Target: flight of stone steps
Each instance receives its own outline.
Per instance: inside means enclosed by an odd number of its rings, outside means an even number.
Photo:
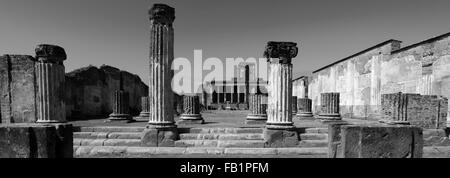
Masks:
[[[301,140],[298,146],[294,148],[264,148],[263,132],[263,128],[179,128],[180,140],[175,142],[175,147],[142,147],[140,143],[141,134],[144,129],[143,127],[81,127],[74,130],[74,156],[77,157],[177,157],[277,157],[327,157],[327,144],[328,130],[325,128],[311,128],[303,129],[300,135]]]

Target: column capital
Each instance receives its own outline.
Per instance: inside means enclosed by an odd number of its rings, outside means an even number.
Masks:
[[[155,4],[150,8],[149,13],[149,18],[152,23],[153,24],[172,25],[175,19],[175,9],[165,4]]]
[[[37,60],[41,62],[52,63],[61,63],[68,58],[67,57],[65,50],[63,48],[59,46],[46,44],[40,44],[35,48],[36,58]]]
[[[287,64],[291,63],[291,59],[296,57],[298,53],[298,50],[297,43],[291,42],[277,42],[271,41],[269,42],[268,42],[264,53],[264,57],[268,58],[268,61],[272,63],[282,63]],[[278,59],[277,58],[280,60],[273,60],[272,58]]]

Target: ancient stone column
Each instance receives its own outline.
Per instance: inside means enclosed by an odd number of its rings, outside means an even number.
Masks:
[[[171,71],[171,65],[174,58],[174,30],[172,25],[175,19],[175,9],[165,4],[154,4],[152,8],[149,10],[150,28],[150,45],[149,66],[150,72],[149,79],[149,97],[150,111],[149,124],[144,132],[142,139],[143,145],[150,146],[174,146],[174,141],[178,138],[178,134],[174,119],[174,108],[173,91],[171,87],[171,82],[173,75]]]
[[[149,110],[150,109],[149,102],[149,97],[141,97],[141,111],[139,116],[138,117],[139,119],[144,120],[149,120],[150,113]]]
[[[298,111],[296,116],[300,119],[309,119],[313,118],[312,107],[312,100],[307,98],[301,98],[297,100]]]
[[[117,90],[114,92],[113,101],[113,112],[114,113],[110,114],[109,121],[123,121],[128,122],[132,120],[132,118],[130,114],[129,113],[129,93],[121,90]]]
[[[255,124],[265,124],[267,120],[267,95],[261,94],[250,94],[249,100],[250,114],[248,114],[247,118],[245,123],[250,125]]]
[[[298,48],[296,47],[297,43],[285,42],[269,42],[266,49],[265,54],[266,58],[268,58],[269,65],[268,88],[267,86],[268,94],[268,107],[267,112],[268,116],[267,127],[270,128],[275,128],[284,129],[293,128],[292,115],[292,66],[291,59],[297,56]]]
[[[178,124],[204,124],[204,119],[203,119],[201,114],[200,113],[200,107],[199,96],[185,96],[184,95],[183,100],[184,111],[180,118],[180,122],[179,120]]]
[[[295,115],[296,115],[298,111],[297,104],[297,99],[298,97],[297,96],[293,96],[292,99],[292,114]]]
[[[340,94],[338,93],[322,93],[321,96],[321,110],[319,115],[318,118],[324,122],[334,121],[338,121],[342,120],[342,118],[340,114],[340,110],[339,106],[340,102]]]
[[[264,136],[266,147],[290,147],[298,144],[298,134],[292,121],[292,66],[291,59],[297,56],[298,52],[297,44],[290,42],[268,42],[264,55],[268,60],[269,64],[268,87],[267,85],[268,95],[268,107],[267,112],[268,118],[264,132]],[[284,135],[281,137],[278,135]]]
[[[65,91],[65,69],[63,62],[67,57],[64,49],[58,46],[52,45],[42,44],[37,46],[35,50],[36,56],[37,61],[35,65],[36,69],[36,80],[38,93],[37,100],[37,109],[38,113],[37,122],[40,123],[57,123],[66,122],[65,105],[64,99]]]

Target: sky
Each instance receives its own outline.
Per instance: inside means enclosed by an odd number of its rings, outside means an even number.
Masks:
[[[203,58],[216,57],[222,59],[229,57],[237,58],[262,57],[267,41],[290,41],[298,43],[299,55],[293,59],[294,76],[304,75],[331,63],[389,39],[403,40],[403,47],[450,31],[450,22],[449,0],[280,0],[276,1],[264,0],[138,0],[0,0],[0,54],[19,54],[34,55],[35,46],[42,43],[58,45],[65,48],[68,58],[65,62],[66,72],[90,65],[98,66],[107,64],[139,75],[144,82],[148,84],[149,29],[148,8],[155,3],[168,4],[176,9],[176,19],[174,23],[175,35],[175,57],[182,57],[193,60],[193,49],[203,49]]]

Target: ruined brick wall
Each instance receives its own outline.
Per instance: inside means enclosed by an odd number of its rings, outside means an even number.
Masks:
[[[442,96],[448,98],[450,97],[450,34],[446,34],[446,35],[428,40],[417,45],[413,45],[394,52],[391,57],[387,60],[382,61],[381,86],[381,93],[385,94],[397,92],[411,93],[415,93],[423,95],[433,95]],[[447,120],[449,115],[447,113]]]
[[[94,117],[104,117],[112,113],[113,101],[112,97],[115,90],[120,90],[120,76],[122,75],[124,90],[130,93],[130,108],[131,114],[138,115],[141,109],[140,103],[141,97],[148,95],[148,86],[144,83],[141,80],[138,76],[125,71],[122,71],[113,67],[104,65],[99,68],[92,66],[85,67],[66,74],[66,115],[72,120]]]
[[[313,110],[316,114],[319,112],[320,104],[320,94],[327,92],[340,92],[340,97],[341,113],[343,117],[362,118],[366,118],[370,117],[378,111],[380,100],[380,95],[379,91],[380,85],[380,78],[378,77],[381,69],[379,62],[384,58],[388,56],[392,50],[398,49],[400,46],[400,41],[393,40],[389,40],[365,51],[352,56],[347,59],[316,72],[310,77],[308,90],[309,98],[312,99],[313,105]]]
[[[28,123],[37,121],[36,112],[36,104],[35,100],[36,96],[35,68],[34,69],[35,60],[32,56],[24,55],[5,55],[0,57],[0,99],[1,119],[0,123]]]
[[[390,43],[372,50],[359,54],[339,63],[332,65],[320,71],[313,74],[310,80],[309,89],[310,97],[313,101],[313,110],[317,112],[316,107],[320,105],[320,93],[327,92],[341,92],[341,114],[346,117],[369,119],[378,117],[381,101],[381,95],[385,94],[401,92],[406,93],[414,93],[424,95],[434,95],[449,98],[450,94],[450,33],[449,33],[409,46],[400,49],[400,42]]]
[[[433,95],[407,94],[409,93],[395,93],[393,94],[383,94],[381,102],[381,113],[380,118],[386,121],[407,121],[411,124],[425,129],[446,129],[448,106],[448,99],[444,97],[440,97]]]

